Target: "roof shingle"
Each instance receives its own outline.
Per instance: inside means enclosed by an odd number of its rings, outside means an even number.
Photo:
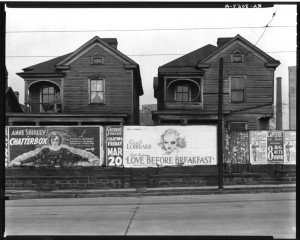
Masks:
[[[172,61],[160,67],[160,68],[171,67],[189,67],[193,66],[193,67],[200,61],[214,52],[217,48],[217,47],[210,44],[209,44],[202,47],[200,48],[183,56]]]

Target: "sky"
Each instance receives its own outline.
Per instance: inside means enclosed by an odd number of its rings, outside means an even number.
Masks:
[[[288,66],[296,66],[296,5],[275,5],[271,8],[237,8],[233,9],[225,8],[126,8],[119,9],[113,8],[92,8],[74,9],[60,8],[42,9],[6,8],[6,65],[8,72],[8,85],[20,93],[20,102],[24,104],[24,80],[15,74],[24,68],[74,51],[95,36],[102,38],[118,38],[118,50],[138,63],[140,67],[144,94],[140,99],[140,105],[156,103],[153,90],[153,78],[157,75],[158,67],[208,44],[216,45],[218,37],[233,37],[239,34],[262,50],[282,63],[275,71],[275,77],[282,77],[283,99],[283,128],[288,130]],[[253,28],[267,26],[286,26],[284,27]],[[272,17],[276,11],[276,15]]]

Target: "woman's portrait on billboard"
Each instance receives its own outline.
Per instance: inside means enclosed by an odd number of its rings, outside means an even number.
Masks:
[[[99,158],[92,153],[78,148],[71,147],[62,143],[63,139],[62,135],[57,131],[53,131],[48,134],[48,144],[23,154],[17,157],[10,162],[11,166],[25,165],[34,166],[53,166],[57,167],[66,166],[92,166],[99,163],[99,166],[102,165]]]
[[[168,155],[168,156],[172,155],[173,156],[177,156],[181,149],[185,148],[186,146],[186,141],[184,137],[181,137],[177,130],[173,129],[168,129],[161,135],[159,145],[163,151],[163,155]]]

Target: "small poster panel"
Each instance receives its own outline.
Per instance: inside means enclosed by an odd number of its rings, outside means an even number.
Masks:
[[[17,166],[21,165],[34,166],[53,166],[58,167],[65,166],[101,166],[103,162],[103,151],[100,151],[100,127],[94,126],[76,126],[72,127],[64,126],[42,126],[32,127],[28,126],[18,127],[9,127],[9,146],[10,166]]]
[[[9,128],[7,125],[5,128],[5,167],[8,167],[10,161],[9,160],[9,145],[8,147],[9,141],[9,136],[8,131],[9,133]]]
[[[271,164],[283,164],[284,162],[283,140],[283,131],[268,131],[267,134],[267,153],[268,163]]]
[[[184,166],[205,165],[217,165],[217,127],[208,125],[204,126],[124,126],[124,154],[123,161],[125,167],[130,167],[134,168],[143,167]]]
[[[250,163],[253,164],[268,164],[267,149],[267,131],[250,131]]]
[[[296,132],[294,131],[285,131],[284,134],[284,164],[296,164]]]
[[[123,166],[123,126],[106,126],[106,166],[110,166],[121,167]]]

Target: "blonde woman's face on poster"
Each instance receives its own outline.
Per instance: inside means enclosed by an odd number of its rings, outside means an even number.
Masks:
[[[166,151],[170,153],[171,152],[176,148],[177,142],[175,134],[168,134],[164,136],[164,146],[166,150]]]

